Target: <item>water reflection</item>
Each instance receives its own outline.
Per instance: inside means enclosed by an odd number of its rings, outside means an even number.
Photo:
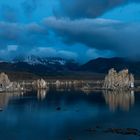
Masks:
[[[5,93],[0,93],[0,111],[4,110],[7,106],[10,100],[15,99],[19,99],[25,96],[25,97],[29,95],[31,93],[17,92],[12,93],[8,92],[3,92]],[[40,100],[44,100],[45,99],[48,92],[48,90],[38,90],[37,93],[37,99]]]
[[[46,97],[47,95],[49,99],[48,100],[50,101],[54,99],[57,103],[58,102],[60,101],[57,99],[61,99],[65,101],[66,102],[71,102],[75,100],[81,99],[82,96],[86,102],[86,100],[87,100],[90,95],[91,97],[94,95],[89,93],[94,93],[94,91],[88,90],[84,90],[72,88],[56,88],[53,92],[52,94],[51,90],[52,89],[38,90],[38,91],[34,93],[36,99],[37,96],[37,99],[42,101],[46,99]],[[103,91],[103,94],[106,104],[108,104],[110,111],[115,111],[118,109],[124,110],[125,111],[129,111],[130,107],[132,107],[133,106],[135,102],[135,98],[134,91]],[[0,93],[0,110],[2,110],[7,106],[9,101],[14,97],[17,98],[18,96],[18,99],[24,96],[29,96],[30,93],[22,93]],[[58,98],[57,95],[54,95],[55,92],[63,93],[61,96],[60,93]],[[86,96],[82,94],[83,92],[89,96]],[[63,94],[65,93],[72,93],[70,94]],[[99,96],[101,92],[99,92],[98,94]],[[80,93],[78,94],[72,94],[74,93]],[[48,94],[48,92],[51,93],[51,94]],[[93,99],[92,102],[93,103],[94,103]],[[79,92],[80,91],[82,92]]]
[[[19,140],[19,139],[42,140],[66,140],[72,137],[72,139],[87,140],[97,139],[100,140],[104,139],[105,140],[111,139],[115,140],[119,139],[122,140],[129,138],[126,136],[124,128],[136,128],[140,129],[140,125],[139,121],[140,115],[139,111],[140,105],[139,101],[140,99],[140,94],[136,94],[134,98],[134,92],[118,92],[104,91],[104,93],[101,91],[84,90],[87,94],[89,92],[88,96],[84,91],[78,90],[71,90],[69,93],[67,90],[63,91],[56,91],[56,89],[51,89],[50,87],[49,92],[45,90],[31,91],[24,93],[25,94],[19,93],[4,93],[0,94],[0,108],[7,106],[5,110],[0,113],[0,138],[4,140],[10,139]],[[109,105],[111,109],[123,108],[125,110],[129,110],[130,106],[136,102],[135,107],[129,112],[121,114],[119,110],[112,114],[106,106],[106,102]],[[114,132],[113,130],[114,136],[111,131],[105,133],[104,129],[108,131],[107,127],[108,128],[113,128]],[[125,135],[125,137],[121,136],[120,131]],[[130,136],[129,140],[132,140],[130,134],[128,135]],[[119,135],[115,134],[119,131]],[[114,128],[119,128],[119,130],[115,129]],[[40,100],[42,101],[38,101],[37,98]],[[137,99],[135,102],[135,98]],[[85,130],[89,130],[88,132]]]
[[[118,109],[119,108],[125,111],[129,111],[130,107],[134,105],[135,101],[135,98],[134,91],[103,91],[103,93],[105,100],[106,104],[108,104],[111,111],[114,111]]]
[[[1,111],[5,106],[7,106],[9,99],[9,98],[8,94],[0,94],[0,107]]]
[[[48,92],[48,90],[44,89],[39,89],[37,92],[37,99],[40,100],[44,100],[45,99]]]
[[[11,93],[5,92],[7,93],[0,93],[0,110],[2,110],[7,106],[10,99],[14,97],[18,97],[23,96],[23,92],[19,92]]]

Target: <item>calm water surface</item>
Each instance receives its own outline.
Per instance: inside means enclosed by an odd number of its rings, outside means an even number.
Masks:
[[[136,128],[140,130],[140,94],[131,92],[127,93],[123,92],[116,93],[112,92],[87,92],[71,90],[58,90],[52,89],[48,91],[34,91],[22,94],[16,93],[12,95],[8,93],[4,94],[0,94],[0,105],[1,109],[0,116],[0,140],[63,140],[101,140],[119,140],[139,140],[140,136],[130,135],[125,135],[110,133],[105,133],[104,130],[111,128]],[[86,129],[92,129],[97,128],[96,132],[90,132]]]

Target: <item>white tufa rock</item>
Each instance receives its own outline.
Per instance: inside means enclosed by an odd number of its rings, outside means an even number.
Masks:
[[[47,88],[47,84],[45,80],[44,79],[40,79],[36,81],[36,85],[38,89],[43,89]]]
[[[113,68],[109,70],[108,74],[105,78],[105,79],[104,83],[103,88],[108,89],[125,89],[134,88],[134,77],[131,73],[130,75],[128,69],[123,70],[117,73],[115,69]]]

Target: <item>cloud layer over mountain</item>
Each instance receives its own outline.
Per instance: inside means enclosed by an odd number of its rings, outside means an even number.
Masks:
[[[139,45],[140,47],[140,38],[139,40],[140,32],[140,18],[138,18],[140,15],[139,8],[140,10],[140,0],[73,0],[53,0],[49,1],[45,0],[1,0],[0,11],[0,56],[11,55],[13,56],[18,54],[33,53],[39,55],[45,55],[53,54],[63,56],[82,59],[94,58],[100,56],[122,56],[139,58],[140,52]],[[41,52],[41,48],[43,48],[45,52]],[[116,10],[117,14],[113,11]],[[121,10],[119,9],[121,6]],[[82,58],[79,56],[83,56]]]
[[[68,44],[79,43],[84,44],[89,47],[94,48],[98,50],[109,50],[114,52],[118,54],[119,55],[131,56],[135,56],[140,54],[140,48],[139,50],[140,42],[139,38],[140,34],[140,25],[135,23],[124,23],[119,21],[100,19],[82,19],[78,20],[62,19],[58,19],[54,17],[52,17],[45,20],[44,23],[52,29],[57,35],[61,37],[64,42]]]

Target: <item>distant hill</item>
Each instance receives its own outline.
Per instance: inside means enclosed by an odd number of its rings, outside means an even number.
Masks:
[[[12,62],[14,63],[23,62],[27,63],[31,65],[38,65],[36,64],[41,65],[50,65],[48,64],[53,65],[65,65],[69,60],[59,57],[41,57],[33,55],[29,55],[31,56],[22,57],[24,56],[20,57],[21,56],[14,58]]]
[[[99,58],[92,60],[91,60],[85,64],[80,67],[80,70],[85,71],[90,71],[98,73],[107,73],[109,69],[114,68],[119,71],[120,70],[127,68],[130,69],[128,70],[135,74],[140,74],[140,61],[135,61],[124,58],[115,57],[113,58]]]
[[[39,76],[54,76],[54,77],[58,75],[68,75],[66,74],[70,72],[68,71],[77,71],[80,65],[73,60],[64,59],[59,57],[43,57],[43,58],[36,56],[28,56],[26,57],[17,57],[13,59],[14,60],[7,62],[9,61],[0,61],[0,71],[2,72],[6,72],[11,74],[11,73],[29,73],[25,75],[31,74]],[[23,74],[19,74],[21,75]]]

